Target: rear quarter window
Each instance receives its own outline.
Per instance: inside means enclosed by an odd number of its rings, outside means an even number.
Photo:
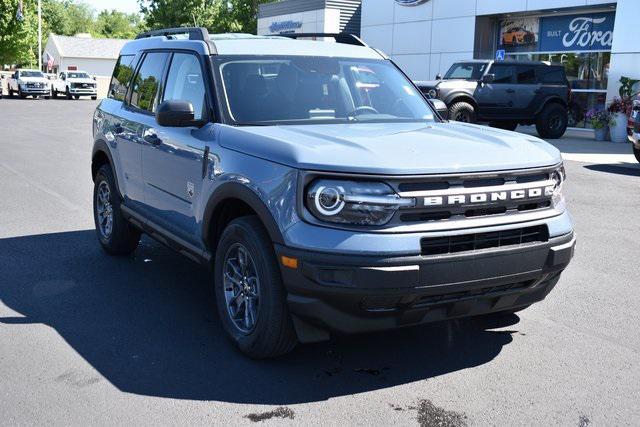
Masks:
[[[540,79],[542,83],[555,84],[567,84],[567,81],[564,68],[560,67],[541,67],[540,70]]]
[[[119,57],[114,70],[109,89],[108,97],[120,101],[124,101],[128,89],[133,73],[133,61],[135,57],[134,55],[124,55]]]

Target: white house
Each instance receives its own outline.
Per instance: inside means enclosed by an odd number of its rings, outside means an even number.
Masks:
[[[88,35],[80,35],[72,37],[58,35],[51,33],[43,53],[43,64],[46,69],[49,57],[53,57],[53,67],[46,70],[53,73],[68,70],[83,70],[93,76],[102,77],[110,77],[113,71],[121,49],[129,40],[119,39],[107,39],[93,38]]]

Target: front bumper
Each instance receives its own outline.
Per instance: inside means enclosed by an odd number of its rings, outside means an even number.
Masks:
[[[288,302],[301,342],[325,340],[331,332],[348,334],[390,329],[433,321],[477,315],[525,307],[543,299],[553,288],[573,256],[576,240],[572,232],[562,236],[549,238],[547,242],[515,247],[471,251],[466,253],[430,256],[368,256],[327,254],[276,246],[278,260],[282,255],[298,258],[298,269],[282,268],[283,281],[288,292]]]
[[[68,91],[73,95],[84,96],[95,96],[97,93],[97,89],[93,88],[86,88],[88,89],[82,88],[72,88]]]

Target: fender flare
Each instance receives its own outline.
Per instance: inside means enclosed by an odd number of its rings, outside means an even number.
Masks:
[[[118,194],[122,197],[122,193],[120,190],[117,175],[116,165],[106,142],[101,139],[95,141],[92,151],[91,162],[91,173],[92,181],[96,180],[95,179],[95,173],[97,170],[94,171],[94,164],[97,154],[103,154],[107,157],[114,174],[114,179],[116,187]]]
[[[477,103],[474,98],[473,95],[467,92],[462,91],[458,91],[453,93],[452,93],[447,96],[445,101],[444,101],[448,108],[449,107],[454,104],[454,100],[458,99],[456,98],[465,98],[464,102],[470,102],[477,110]]]
[[[204,211],[202,227],[202,236],[206,244],[206,239],[208,235],[215,210],[226,200],[231,199],[237,199],[247,204],[250,208],[254,210],[266,229],[273,243],[284,245],[284,240],[281,232],[275,220],[266,205],[256,193],[246,186],[240,183],[232,181],[221,184],[209,199],[207,203]]]
[[[545,98],[544,102],[540,104],[542,105],[534,112],[536,116],[542,112],[546,106],[550,104],[551,103],[557,103],[561,105],[566,108],[568,108],[568,104],[561,97],[555,96],[550,96],[546,98]]]

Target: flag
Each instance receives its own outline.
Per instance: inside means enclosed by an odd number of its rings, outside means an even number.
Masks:
[[[47,69],[49,70],[53,69],[54,63],[54,58],[47,52],[46,51],[47,61]]]
[[[24,21],[23,6],[23,1],[21,0],[19,0],[18,4],[18,8],[16,14],[16,20],[20,22]]]

